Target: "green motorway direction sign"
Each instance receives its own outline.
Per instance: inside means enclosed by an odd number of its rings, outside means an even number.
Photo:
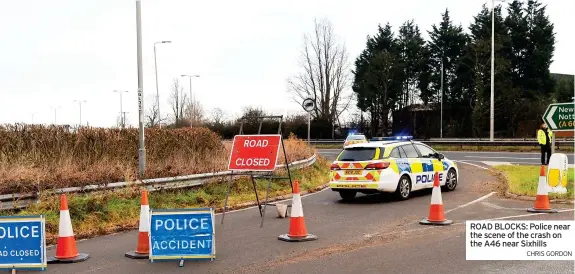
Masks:
[[[575,103],[556,103],[554,104],[550,104],[545,113],[543,117],[544,122],[545,122],[550,130],[555,131],[575,131],[574,123],[575,124]]]

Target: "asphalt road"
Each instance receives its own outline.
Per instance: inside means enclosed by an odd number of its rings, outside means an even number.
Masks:
[[[447,151],[443,152],[448,159],[483,165],[506,164],[529,165],[541,165],[540,157],[540,153],[507,152],[481,152]],[[325,156],[335,158],[342,149],[320,149],[320,153]],[[566,153],[570,165],[574,164],[574,153]]]
[[[344,273],[574,273],[573,262],[465,261],[464,221],[495,218],[520,219],[527,213],[525,209],[532,206],[531,202],[509,201],[490,194],[496,180],[484,170],[475,166],[462,164],[459,185],[455,192],[442,193],[447,218],[454,221],[454,225],[443,227],[430,227],[418,225],[418,221],[426,216],[429,210],[430,198],[429,191],[419,193],[409,200],[400,202],[374,195],[362,195],[350,202],[342,202],[338,194],[329,189],[303,197],[302,202],[308,232],[318,236],[319,240],[302,243],[288,243],[280,241],[276,237],[289,231],[289,219],[278,219],[274,207],[269,207],[263,228],[259,227],[260,219],[257,209],[252,208],[227,214],[224,225],[220,225],[221,214],[216,217],[216,236],[217,258],[214,262],[186,262],[184,268],[179,268],[177,262],[150,263],[146,260],[133,260],[124,257],[124,252],[135,249],[137,238],[135,231],[85,240],[77,243],[80,252],[90,253],[91,258],[87,261],[75,264],[49,266],[48,273],[81,273],[104,272],[108,274],[123,273]],[[572,206],[553,205],[572,211],[549,215],[537,216],[537,218],[574,219]],[[48,251],[48,256],[53,256],[54,248]],[[287,205],[292,201],[284,201]]]

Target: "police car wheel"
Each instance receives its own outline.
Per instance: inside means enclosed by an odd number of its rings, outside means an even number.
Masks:
[[[443,186],[443,190],[448,191],[454,191],[457,185],[457,175],[454,169],[450,169],[447,173],[445,185]]]
[[[342,191],[338,191],[340,196],[343,200],[350,200],[356,197],[357,192],[352,190],[340,190]]]
[[[406,200],[410,197],[411,191],[411,182],[408,176],[405,175],[400,178],[395,195],[401,200]]]

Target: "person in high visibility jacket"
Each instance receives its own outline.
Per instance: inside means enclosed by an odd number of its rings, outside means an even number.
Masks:
[[[543,123],[537,133],[537,138],[541,148],[541,164],[544,165],[548,165],[551,155],[551,144],[553,136],[551,131],[547,129],[547,124]]]

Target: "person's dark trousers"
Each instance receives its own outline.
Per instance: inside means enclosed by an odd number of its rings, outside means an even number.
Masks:
[[[551,155],[551,146],[549,145],[540,145],[541,149],[541,164],[544,165],[548,165]]]

